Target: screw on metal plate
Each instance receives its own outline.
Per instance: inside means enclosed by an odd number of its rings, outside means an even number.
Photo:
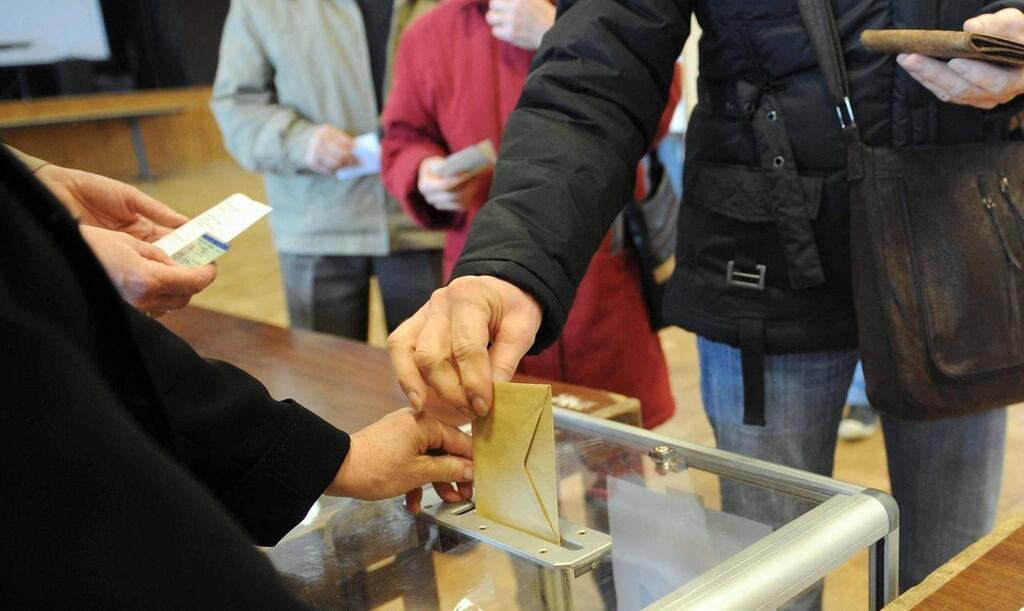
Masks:
[[[660,445],[652,448],[648,451],[648,456],[652,459],[655,464],[656,472],[662,475],[671,472],[677,472],[685,469],[685,464],[683,460],[677,457],[677,449],[664,445]]]

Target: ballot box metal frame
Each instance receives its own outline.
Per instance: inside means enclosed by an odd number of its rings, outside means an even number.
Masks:
[[[553,408],[556,435],[565,435],[568,448],[575,442],[570,438],[593,439],[653,462],[647,464],[647,477],[664,475],[667,481],[684,475],[689,470],[809,502],[809,509],[730,555],[724,555],[693,578],[649,603],[645,609],[660,610],[707,609],[716,611],[775,608],[792,599],[863,550],[868,550],[868,608],[878,610],[898,596],[898,507],[887,493],[662,435],[655,432],[561,408]],[[467,540],[518,557],[523,566],[535,568],[530,573],[547,609],[574,609],[573,580],[602,565],[617,545],[613,536],[561,518],[564,551],[550,546],[538,554],[536,541],[524,543],[526,535],[474,515],[471,501],[444,504],[428,487],[423,498],[423,514],[405,517],[428,542],[435,541],[442,553],[460,548]],[[420,585],[435,580],[431,563],[427,562],[422,574],[405,571],[413,557],[403,551],[396,561],[385,562],[379,570],[380,559],[370,560],[365,575],[382,571],[391,577],[376,578],[404,580],[408,576]],[[327,501],[323,509],[283,539],[278,548],[322,530],[335,518],[331,507],[340,500]],[[392,517],[403,512],[396,501],[347,505],[372,511],[385,506]],[[348,600],[346,607],[359,608],[358,600]],[[274,562],[277,548],[267,551]],[[417,608],[432,604],[425,598]],[[353,589],[357,598],[362,590]]]
[[[879,610],[898,596],[899,512],[895,499],[884,492],[721,450],[683,441],[654,432],[562,409],[554,408],[555,428],[580,433],[590,433],[638,451],[647,452],[654,460],[667,462],[666,468],[696,467],[713,474],[801,497],[821,504],[690,582],[646,607],[652,610],[708,609],[712,610],[773,608],[786,602],[864,549],[869,549],[869,608]]]

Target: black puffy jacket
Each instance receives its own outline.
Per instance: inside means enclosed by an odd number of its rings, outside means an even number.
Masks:
[[[589,259],[632,188],[634,167],[652,138],[672,75],[672,66],[689,32],[691,10],[701,24],[699,104],[693,111],[687,141],[686,182],[675,273],[666,305],[668,320],[714,340],[745,346],[744,334],[755,328],[761,348],[769,353],[855,348],[857,339],[850,287],[848,200],[843,136],[794,0],[579,0],[561,8],[560,18],[546,37],[504,139],[490,201],[476,219],[454,276],[482,274],[504,278],[532,293],[544,308],[544,321],[535,350],[557,337]],[[1021,3],[971,0],[833,0],[851,81],[853,109],[867,144],[898,146],[1008,139],[1007,120],[1017,101],[989,112],[940,102],[887,57],[860,48],[859,33],[868,28],[960,29],[966,18]]]

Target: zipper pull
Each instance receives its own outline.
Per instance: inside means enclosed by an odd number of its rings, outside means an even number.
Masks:
[[[987,210],[993,210],[995,207],[995,202],[989,195],[988,189],[985,183],[983,175],[979,174],[977,176],[977,182],[978,190],[981,196],[981,201]]]

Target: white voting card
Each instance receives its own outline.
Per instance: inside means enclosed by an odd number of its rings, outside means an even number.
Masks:
[[[192,245],[206,235],[225,245],[271,211],[271,207],[255,201],[240,193],[236,193],[197,216],[154,243],[172,258],[182,250]]]
[[[381,172],[381,147],[379,139],[375,132],[370,132],[354,138],[352,155],[358,160],[356,165],[342,167],[336,171],[336,177],[340,180],[347,180]]]

